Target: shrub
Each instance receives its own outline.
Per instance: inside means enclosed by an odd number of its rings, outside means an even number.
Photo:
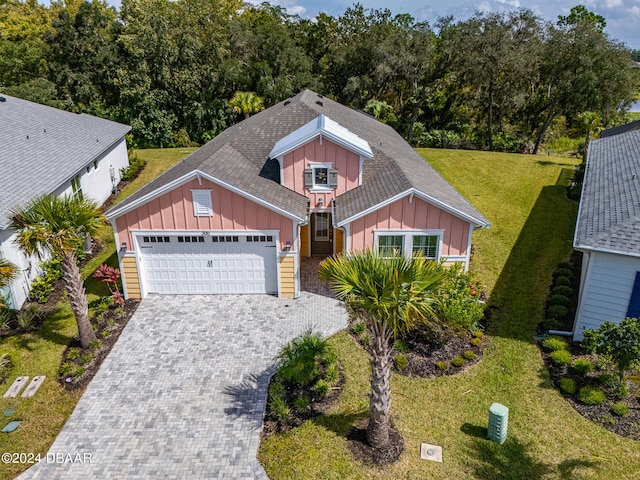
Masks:
[[[285,387],[281,381],[275,377],[274,378],[269,387],[268,393],[270,397],[274,397],[283,396],[285,392]]]
[[[437,362],[436,363],[436,367],[438,370],[445,371],[448,369],[449,365],[447,362],[443,361],[439,361]]]
[[[568,270],[572,272],[573,271],[573,267],[571,263],[569,262],[562,262],[558,264],[557,269],[564,269]]]
[[[395,339],[393,346],[393,349],[400,353],[402,353],[406,352],[407,348],[406,344],[403,340],[399,339]]]
[[[559,383],[560,387],[561,390],[566,393],[572,395],[576,392],[576,385],[574,380],[570,378],[562,378]]]
[[[612,322],[606,322],[596,330],[585,330],[583,346],[612,361],[616,365],[619,381],[623,379],[626,371],[640,362],[640,319],[634,318],[626,318],[617,325]]]
[[[465,361],[463,357],[457,356],[452,359],[451,364],[455,367],[462,367],[465,363]]]
[[[307,397],[303,396],[302,396],[295,398],[294,404],[294,408],[297,413],[303,413],[309,410],[310,408],[310,401]]]
[[[556,276],[559,277],[566,277],[570,279],[573,278],[573,273],[571,268],[557,268],[555,271]]]
[[[114,304],[119,306],[124,304],[124,299],[119,289],[118,282],[121,276],[120,269],[112,267],[106,264],[101,264],[93,273],[92,277],[96,280],[107,284]]]
[[[314,393],[317,395],[322,398],[326,396],[329,392],[329,386],[327,382],[322,379],[319,379],[316,383],[313,388]]]
[[[33,326],[34,321],[41,317],[42,311],[39,305],[32,302],[17,314],[17,322],[20,328],[24,331],[30,330]]]
[[[87,364],[93,360],[94,356],[92,353],[89,352],[84,354],[80,356],[80,362],[82,365],[86,365]]]
[[[563,276],[561,276],[556,279],[555,284],[557,286],[569,286],[571,285],[571,281],[569,277]]]
[[[620,402],[613,405],[612,409],[612,413],[617,416],[626,416],[628,413],[628,405],[624,402]]]
[[[551,305],[559,305],[568,306],[570,302],[569,303],[569,298],[563,295],[557,294],[553,294],[549,299],[550,306]]]
[[[401,354],[397,355],[393,358],[393,362],[395,367],[398,371],[400,371],[404,370],[407,366],[407,358],[405,355]]]
[[[104,330],[100,332],[100,334],[102,337],[103,338],[107,338],[110,334],[111,333],[107,330]]]
[[[562,305],[551,305],[548,310],[548,314],[551,318],[556,319],[562,319],[566,317],[569,312],[568,308]]]
[[[593,371],[594,367],[593,363],[587,359],[581,358],[575,360],[572,364],[572,369],[578,373],[583,374],[583,375]]]
[[[327,356],[331,355],[335,357],[331,348],[326,339],[323,339],[320,333],[312,333],[310,330],[302,335],[294,339],[283,347],[277,358],[279,364],[278,369],[278,374],[282,379],[297,385],[306,385],[315,382],[319,374],[319,367]]]
[[[463,331],[475,330],[484,314],[485,304],[476,298],[480,288],[478,282],[471,272],[465,272],[462,263],[458,262],[451,267],[444,269],[444,277],[439,292],[439,299],[435,307],[436,314],[443,323],[454,330]]]
[[[606,388],[615,388],[619,383],[618,378],[613,374],[609,372],[602,372],[598,377],[598,381]]]
[[[95,350],[97,350],[101,348],[102,344],[99,339],[94,339],[96,340],[92,340],[89,344],[90,349]]]
[[[621,381],[617,383],[614,394],[616,398],[620,399],[628,397],[630,393],[630,390],[628,385],[627,382]]]
[[[472,332],[474,338],[482,339],[484,335],[484,333],[480,330],[476,330]]]
[[[8,333],[11,329],[11,314],[9,309],[5,307],[0,307],[0,334],[4,334]]]
[[[291,413],[290,409],[286,403],[282,396],[275,396],[271,398],[269,403],[269,407],[272,413],[276,417],[278,421],[285,422],[290,418]]]
[[[66,355],[67,359],[72,360],[73,360],[79,357],[81,353],[80,349],[76,348],[72,348],[68,350]]]
[[[132,180],[136,178],[142,169],[146,165],[146,161],[138,157],[136,153],[129,152],[129,166],[120,169],[121,179],[125,181]]]
[[[334,385],[339,379],[339,371],[338,367],[335,363],[327,367],[324,377],[325,381],[327,381],[330,385]]]
[[[572,357],[570,352],[566,350],[558,350],[551,353],[550,358],[554,364],[559,366],[566,365],[570,363]]]
[[[59,259],[53,258],[52,259],[40,262],[39,267],[42,271],[41,275],[34,279],[31,283],[31,289],[29,293],[30,298],[32,298],[37,302],[43,304],[48,300],[49,295],[53,289],[55,282],[61,277],[62,273],[61,261]]]
[[[364,334],[360,336],[360,340],[364,346],[370,346],[371,344],[371,339],[369,335],[365,333],[366,334]]]
[[[470,361],[475,359],[476,358],[476,354],[472,350],[468,350],[463,353],[463,357],[467,360]]]
[[[353,332],[357,335],[359,335],[366,331],[366,327],[365,323],[360,321],[360,322],[355,323],[352,328]]]
[[[542,343],[543,348],[547,351],[551,351],[552,352],[560,350],[568,350],[568,344],[563,338],[552,336],[545,339]]]
[[[473,338],[470,343],[474,346],[476,347],[480,347],[482,343],[482,339],[480,338]]]
[[[563,295],[566,297],[570,297],[573,293],[573,289],[570,287],[565,285],[561,285],[556,287],[553,289],[553,294],[556,295]]]
[[[600,405],[605,401],[606,397],[605,393],[603,391],[590,386],[585,386],[580,389],[578,395],[578,400],[582,403],[586,405]]]
[[[67,362],[63,362],[65,363],[62,363],[59,369],[59,373],[60,375],[65,377],[70,375],[74,372],[75,366],[73,363]]]

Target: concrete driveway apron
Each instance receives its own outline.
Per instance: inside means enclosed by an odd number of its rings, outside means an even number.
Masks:
[[[273,372],[273,359],[282,345],[310,327],[326,336],[346,327],[347,315],[343,306],[334,298],[303,292],[299,299],[291,300],[265,296],[150,296],[144,299],[106,360],[88,387],[45,459],[22,474],[19,479],[235,479],[268,478],[256,460],[269,377]]]

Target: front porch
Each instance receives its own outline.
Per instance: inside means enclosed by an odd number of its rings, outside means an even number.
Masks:
[[[303,291],[312,293],[332,298],[338,298],[331,290],[328,283],[320,279],[318,275],[318,271],[320,264],[326,257],[319,257],[301,257],[300,266],[300,289]]]

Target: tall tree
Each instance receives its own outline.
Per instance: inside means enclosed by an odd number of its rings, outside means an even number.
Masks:
[[[24,206],[16,209],[12,213],[12,227],[16,232],[16,242],[25,254],[37,256],[50,255],[61,259],[63,276],[71,307],[77,323],[80,341],[83,348],[87,348],[96,337],[89,320],[88,307],[84,286],[76,258],[77,249],[83,246],[87,236],[94,236],[105,220],[96,204],[92,201],[75,196],[61,198],[51,195],[44,195],[34,199]]]
[[[389,413],[391,404],[390,373],[393,338],[399,334],[408,331],[414,322],[433,318],[433,304],[435,300],[435,291],[443,276],[442,266],[417,255],[409,259],[402,256],[384,258],[369,251],[362,253],[345,255],[327,259],[321,265],[319,271],[321,278],[330,281],[333,289],[339,297],[349,303],[367,323],[372,343],[369,419],[367,434],[368,442],[374,447],[386,446],[389,441]]]

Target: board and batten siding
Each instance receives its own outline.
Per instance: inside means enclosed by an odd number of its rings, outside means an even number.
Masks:
[[[288,241],[293,247],[293,224],[292,220],[250,200],[204,179],[201,184],[194,179],[157,198],[153,199],[116,219],[116,227],[120,241],[127,240],[127,250],[131,252],[133,245],[132,230],[156,230],[163,231],[174,230],[213,231],[232,230],[279,231],[280,251]],[[194,216],[192,190],[211,190],[213,216]]]
[[[279,258],[280,266],[280,296],[283,298],[295,298],[295,257],[288,255],[290,256],[283,256]]]
[[[324,138],[321,140],[317,138],[304,145],[284,155],[282,168],[283,174],[283,185],[309,198],[311,205],[316,205],[322,197],[323,205],[328,205],[332,199],[359,185],[360,165],[360,156]],[[310,167],[310,163],[330,163],[338,172],[338,183],[337,188],[326,192],[318,193],[313,193],[304,187],[304,170]]]
[[[467,222],[415,196],[407,196],[351,222],[349,230],[350,240],[350,250],[357,251],[374,248],[375,242],[375,232],[382,230],[444,230],[440,255],[442,257],[465,262],[469,247],[469,230],[472,226]]]
[[[585,253],[582,267],[588,269],[583,274],[583,284],[581,288],[580,304],[576,316],[574,331],[574,340],[579,341],[583,340],[583,333],[585,329],[595,329],[599,327],[606,321],[618,323],[625,318],[636,276],[636,272],[640,271],[640,258],[601,252]],[[587,255],[591,256],[587,262]]]
[[[126,286],[125,290],[126,298],[140,299],[141,295],[140,280],[135,257],[131,256],[124,256],[121,261],[123,278]]]

